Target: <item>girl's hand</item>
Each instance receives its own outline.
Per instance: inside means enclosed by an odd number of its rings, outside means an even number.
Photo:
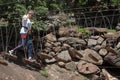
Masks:
[[[31,25],[35,24],[35,22],[30,22],[33,24]]]

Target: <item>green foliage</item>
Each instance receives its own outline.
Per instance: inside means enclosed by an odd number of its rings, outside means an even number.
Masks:
[[[24,5],[16,4],[14,8],[15,8],[15,12],[19,13],[17,14],[20,15],[22,18],[22,15],[26,13],[27,11]]]
[[[119,5],[120,1],[118,0],[111,0],[112,6],[116,6]]]
[[[36,23],[34,24],[32,28],[35,30],[40,31],[41,30],[45,30],[47,26],[43,21],[36,21]]]
[[[86,6],[88,2],[88,0],[79,0],[79,2],[81,5],[82,6]]]
[[[66,20],[68,21],[64,21],[63,20],[62,25],[68,26],[74,24],[75,24],[75,22],[71,20]]]
[[[46,16],[48,13],[49,12],[47,7],[42,6],[36,7],[35,6],[35,10],[34,8],[36,15],[41,16]]]
[[[7,22],[7,20],[9,21],[11,21],[15,19],[16,18],[21,18],[22,15],[26,13],[27,10],[32,9],[35,11],[36,18],[37,22],[36,20],[37,23],[34,26],[34,28],[39,30],[44,29],[46,28],[44,27],[48,26],[43,22],[43,18],[40,17],[44,17],[45,20],[45,18],[48,14],[50,10],[60,10],[58,11],[63,10],[64,12],[65,8],[66,10],[67,8],[66,13],[68,9],[72,9],[71,11],[75,12],[74,11],[76,10],[72,10],[75,8],[78,8],[90,6],[92,5],[90,4],[95,4],[91,6],[97,6],[96,5],[96,0],[0,0],[0,4],[3,4],[1,5],[0,6],[1,8],[0,9],[2,16],[0,16],[0,18],[4,18]],[[120,2],[120,0],[101,0],[100,4],[97,5],[101,5],[103,9],[104,6],[106,10],[107,8],[108,10],[107,4],[113,5],[115,6],[119,4],[118,2]],[[69,21],[65,21],[64,20],[63,25],[69,25],[74,24],[74,22],[67,20]],[[15,12],[18,15],[14,15]],[[12,23],[10,22],[7,24]],[[119,7],[120,9],[120,6]],[[52,12],[53,14],[53,11]]]
[[[51,5],[50,3],[50,7],[54,10],[60,10],[59,6],[57,5],[59,4],[56,4],[52,3]]]
[[[41,0],[40,3],[41,6],[47,7],[47,3],[46,0]]]

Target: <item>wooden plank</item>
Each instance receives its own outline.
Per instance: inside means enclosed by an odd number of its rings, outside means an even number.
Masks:
[[[17,60],[17,56],[13,55],[8,54],[10,53],[5,52],[1,52],[0,54],[1,56],[9,58],[15,61]]]
[[[35,61],[31,61],[27,59],[23,58],[22,62],[26,64],[30,64],[29,65],[41,68],[42,67],[41,63],[39,63]]]
[[[7,66],[8,64],[6,61],[2,60],[0,60],[0,64]]]
[[[40,68],[41,67],[41,63],[39,63],[35,61],[31,61],[27,59],[23,58],[22,61],[23,63],[28,64],[35,67],[39,67]],[[1,56],[9,58],[15,61],[17,61],[17,56],[13,55],[8,54],[10,53],[3,52],[1,53],[0,54]]]

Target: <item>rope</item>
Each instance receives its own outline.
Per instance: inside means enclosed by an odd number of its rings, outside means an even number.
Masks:
[[[120,16],[120,14],[115,14],[117,15],[111,15],[99,16],[90,17],[82,18],[75,18],[78,19],[86,19],[94,18],[98,17],[96,18],[105,17],[111,17],[116,16]]]

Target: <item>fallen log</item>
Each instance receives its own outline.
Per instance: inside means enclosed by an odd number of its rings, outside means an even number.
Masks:
[[[31,61],[27,59],[23,58],[21,62],[24,62],[22,63],[27,64],[35,67],[39,67],[40,68],[42,66],[41,63],[40,63],[36,61]],[[11,54],[5,52],[1,52],[0,55],[4,57],[8,58],[14,61],[17,61],[18,57],[17,59],[17,56],[13,55],[9,55]]]

